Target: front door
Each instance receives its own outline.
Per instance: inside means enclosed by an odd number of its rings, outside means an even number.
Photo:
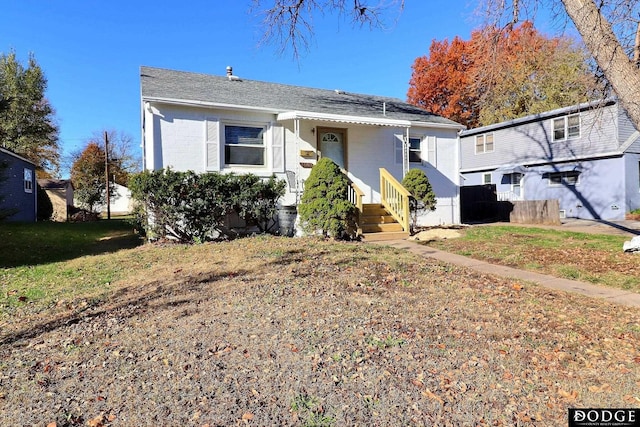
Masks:
[[[320,157],[327,157],[334,161],[339,167],[346,170],[347,168],[345,144],[345,129],[338,129],[320,128],[318,132],[318,140],[320,155]]]

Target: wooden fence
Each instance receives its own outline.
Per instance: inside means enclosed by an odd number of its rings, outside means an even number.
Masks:
[[[541,224],[556,225],[560,224],[559,204],[558,200],[552,200],[515,201],[512,201],[513,209],[510,214],[510,222],[514,223],[535,224]]]

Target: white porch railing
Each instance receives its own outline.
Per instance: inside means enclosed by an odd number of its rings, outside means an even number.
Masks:
[[[512,191],[506,191],[502,192],[497,192],[497,201],[520,201],[524,200],[522,196],[517,194]]]

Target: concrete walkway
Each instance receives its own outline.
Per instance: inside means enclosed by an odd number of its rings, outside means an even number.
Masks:
[[[640,294],[632,292],[594,285],[578,281],[570,280],[493,264],[446,252],[410,241],[404,240],[393,240],[380,242],[371,242],[377,244],[390,246],[400,249],[408,250],[419,255],[436,259],[445,262],[470,268],[479,272],[535,283],[546,287],[563,291],[577,293],[596,298],[601,298],[614,303],[640,308]]]

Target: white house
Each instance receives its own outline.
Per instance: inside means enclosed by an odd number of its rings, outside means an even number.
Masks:
[[[404,221],[397,183],[410,168],[421,168],[426,172],[438,199],[437,209],[421,218],[422,225],[459,223],[459,172],[458,133],[464,126],[394,98],[351,93],[340,90],[326,90],[241,79],[234,75],[229,66],[225,77],[162,69],[143,66],[141,70],[141,96],[143,139],[143,163],[147,171],[170,167],[178,171],[252,173],[265,178],[273,174],[289,181],[289,190],[281,204],[296,205],[312,166],[320,157],[329,157],[341,166],[354,185],[354,202],[360,201],[363,218],[367,214],[367,205],[383,205],[401,225]],[[363,228],[364,232],[392,230],[379,224]]]

